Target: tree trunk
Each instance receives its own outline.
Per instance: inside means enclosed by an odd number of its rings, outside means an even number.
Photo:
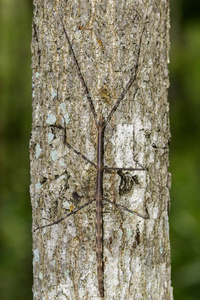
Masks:
[[[61,0],[44,1],[34,0],[33,35],[32,43],[33,95],[33,121],[30,145],[31,161],[31,197],[33,212],[34,299],[101,299],[98,288],[95,231],[95,201],[58,224],[34,231],[39,226],[46,225],[67,214],[72,206],[76,208],[95,198],[96,186],[96,168],[64,144],[64,131],[68,143],[96,164],[97,132],[92,111],[81,83],[62,25],[62,19],[78,63],[92,99],[98,118],[102,114],[106,118],[131,77],[136,73],[133,83],[111,119],[104,132],[104,165],[116,167],[132,167],[145,166],[145,171],[136,171],[104,172],[103,181],[104,185],[103,196],[112,201],[123,205],[143,215],[148,211],[149,216],[147,220],[117,208],[111,204],[103,201],[103,249],[104,271],[104,299],[172,299],[168,213],[170,177],[168,172],[169,158],[169,105],[167,99],[168,78],[169,24],[169,5],[168,0],[131,1]]]

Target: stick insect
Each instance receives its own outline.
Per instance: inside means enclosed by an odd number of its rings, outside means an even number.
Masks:
[[[97,164],[96,164],[90,160],[84,155],[78,151],[71,145],[67,142],[66,137],[66,127],[61,126],[51,125],[59,128],[64,130],[64,144],[76,154],[82,157],[86,161],[96,168],[97,173],[96,188],[96,198],[89,201],[78,208],[71,211],[66,215],[55,221],[46,225],[40,226],[35,229],[36,230],[57,224],[74,214],[94,201],[96,201],[96,246],[97,268],[97,276],[99,288],[99,291],[101,298],[104,298],[103,270],[103,226],[102,205],[102,201],[106,201],[135,215],[144,219],[148,219],[149,217],[147,210],[145,216],[135,211],[131,210],[124,206],[111,201],[108,199],[103,198],[103,175],[104,171],[109,170],[124,171],[122,170],[133,171],[144,171],[146,170],[141,164],[137,163],[140,167],[136,168],[126,168],[110,167],[104,166],[103,147],[104,149],[104,133],[105,129],[119,105],[124,98],[130,88],[132,84],[136,79],[139,62],[140,51],[143,31],[142,32],[140,38],[138,47],[135,67],[133,73],[119,97],[111,109],[106,119],[101,113],[98,121],[94,105],[87,86],[82,74],[77,60],[73,49],[61,15],[59,15],[63,29],[74,64],[77,73],[86,97],[88,103],[93,116],[97,131]],[[134,94],[134,98],[135,97],[137,89],[136,89]]]

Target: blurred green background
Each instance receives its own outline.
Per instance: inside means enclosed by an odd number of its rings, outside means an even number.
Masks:
[[[31,128],[31,71],[30,67],[31,61],[30,49],[32,12],[32,0],[0,0],[0,135],[1,139],[0,156],[0,164],[1,168],[0,183],[0,300],[32,300],[32,261],[31,238],[31,208],[29,194],[29,154],[28,147]],[[172,284],[174,288],[174,300],[200,300],[200,217],[199,200],[200,170],[199,166],[200,140],[198,133],[200,128],[200,0],[176,0],[171,2],[171,51],[170,78],[171,84],[169,93],[172,141],[170,147],[170,171],[172,175],[171,204],[170,222],[171,228],[172,272]]]

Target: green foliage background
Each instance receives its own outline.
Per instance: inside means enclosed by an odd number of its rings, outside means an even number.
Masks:
[[[31,238],[31,208],[29,194],[29,154],[28,147],[31,128],[31,58],[30,53],[32,6],[32,0],[0,0],[0,136],[1,140],[0,147],[0,165],[1,169],[0,182],[0,300],[32,300],[32,261]],[[171,2],[171,53],[170,76],[171,86],[169,92],[169,98],[171,105],[171,124],[172,142],[170,148],[170,171],[172,175],[171,204],[170,222],[171,228],[172,269],[172,284],[174,288],[174,300],[200,300],[200,222],[199,195],[200,173],[199,163],[200,145],[199,133],[200,125],[200,0],[176,0]]]

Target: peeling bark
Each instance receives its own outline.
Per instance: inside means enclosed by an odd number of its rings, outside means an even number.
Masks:
[[[107,116],[134,71],[137,50],[141,32],[144,27],[138,69],[136,79],[106,128],[104,147],[105,165],[123,167],[136,167],[135,160],[146,167],[145,172],[104,172],[104,197],[144,214],[147,208],[150,218],[146,220],[116,208],[105,202],[103,206],[103,225],[104,287],[105,299],[166,299],[172,300],[168,214],[169,202],[170,175],[168,171],[169,159],[169,104],[167,100],[169,35],[169,0],[130,1],[58,0],[44,1],[34,0],[33,35],[32,41],[33,97],[33,114],[32,133],[30,143],[31,167],[31,186],[30,190],[33,213],[33,229],[57,219],[68,213],[71,205],[78,207],[95,197],[96,169],[63,144],[63,130],[50,125],[62,125],[65,118],[67,141],[76,149],[96,163],[96,143],[97,131],[91,110],[84,93],[73,62],[58,13],[61,14],[83,76],[91,94],[97,114]],[[101,299],[98,288],[96,265],[95,232],[95,202],[56,225],[33,232],[34,274],[33,299]]]

